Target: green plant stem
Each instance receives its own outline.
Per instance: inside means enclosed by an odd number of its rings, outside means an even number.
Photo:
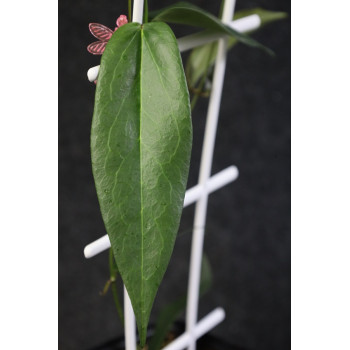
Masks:
[[[111,283],[111,287],[114,301],[117,311],[119,317],[121,321],[123,326],[124,326],[124,317],[123,313],[119,300],[117,288],[116,281],[114,281]]]
[[[132,17],[131,10],[131,0],[128,0],[128,22],[130,23],[132,18],[131,15]]]
[[[144,5],[144,17],[143,21],[144,23],[148,23],[148,0],[145,0]]]
[[[191,111],[193,111],[197,102],[199,97],[203,91],[203,88],[207,78],[211,64],[210,66],[210,58],[212,54],[214,47],[214,45],[212,45],[210,52],[208,55],[208,59],[207,60],[205,74],[203,75],[196,92],[195,92],[193,97],[191,101]]]
[[[224,4],[224,0],[222,0],[220,6],[219,12],[219,16],[218,16],[221,20],[222,17]]]
[[[142,348],[140,344],[137,344],[137,350],[147,350],[148,348],[147,344],[143,347]]]
[[[208,71],[208,69],[207,68],[205,75],[204,74],[200,82],[199,86],[196,90],[198,91],[194,92],[194,95],[191,101],[191,111],[193,111],[200,95],[202,92],[203,87],[207,77]]]
[[[193,112],[194,109],[200,95],[202,94],[204,85],[208,76],[209,70],[211,66],[210,61],[210,59],[214,49],[214,45],[212,44],[210,52],[207,59],[206,68],[205,74],[203,75],[201,80],[197,88],[191,101],[191,111]],[[223,17],[222,16],[223,8],[224,4],[224,0],[222,0],[220,5],[219,14],[219,18]]]
[[[114,258],[113,252],[112,248],[110,248],[109,253],[109,259],[110,279],[111,283],[110,284],[112,291],[114,301],[117,311],[119,317],[123,325],[124,325],[124,317],[123,313],[119,299],[116,282],[116,278],[118,274],[118,272]]]

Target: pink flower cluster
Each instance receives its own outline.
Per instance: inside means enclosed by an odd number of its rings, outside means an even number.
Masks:
[[[116,22],[117,26],[115,28],[115,32],[118,28],[119,27],[120,27],[128,23],[128,20],[126,15],[120,15],[117,20]]]
[[[91,54],[98,55],[102,55],[105,49],[106,45],[108,41],[111,37],[113,33],[113,31],[109,28],[101,24],[97,23],[90,23],[89,25],[89,29],[92,35],[96,37],[99,41],[94,42],[89,45],[88,45],[87,49]],[[114,30],[115,31],[120,27],[124,25],[129,22],[128,21],[127,16],[123,15],[120,15],[117,20],[116,22],[116,26]]]

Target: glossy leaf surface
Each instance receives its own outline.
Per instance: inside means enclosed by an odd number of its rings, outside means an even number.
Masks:
[[[187,181],[192,139],[192,131],[188,91],[176,39],[168,26],[164,23],[149,23],[142,26],[137,23],[131,23],[123,26],[114,33],[108,43],[102,57],[96,93],[91,135],[91,146],[93,173],[101,210],[106,229],[110,239],[118,269],[129,294],[134,310],[140,335],[141,347],[145,342],[147,326],[153,301],[168,264],[173,248],[182,210]]]
[[[188,59],[186,66],[186,74],[188,81],[190,87],[195,87],[198,82],[202,76],[206,73],[208,66],[210,67],[214,64],[217,53],[217,49],[218,45],[216,41],[196,48],[192,50],[191,54]],[[260,27],[256,30],[258,30],[265,25],[272,22],[286,18],[287,14],[283,12],[268,11],[260,8],[244,10],[239,11],[235,14],[234,19],[237,19],[251,15],[256,14],[260,17],[261,23]],[[228,40],[228,48],[230,49],[239,42],[236,38],[231,36]],[[255,30],[249,33],[256,31]]]
[[[196,6],[186,2],[180,2],[157,12],[151,21],[159,21],[171,23],[183,24],[191,26],[209,29],[213,31],[227,34],[234,37],[239,41],[249,46],[262,49],[268,53],[273,55],[272,51],[248,36],[237,31],[221,22],[221,20],[210,13]]]

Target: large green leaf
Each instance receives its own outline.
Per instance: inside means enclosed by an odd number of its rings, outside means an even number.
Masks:
[[[179,2],[156,13],[151,21],[158,21],[172,23],[183,24],[191,26],[209,29],[213,31],[227,34],[234,37],[239,41],[249,46],[262,49],[268,53],[273,55],[272,51],[248,36],[239,32],[224,24],[216,17],[210,13],[194,5],[184,2]]]
[[[147,326],[152,305],[159,285],[167,267],[173,248],[182,210],[188,173],[192,139],[192,130],[188,92],[180,55],[176,40],[170,28],[164,23],[150,23],[142,25],[135,23],[130,23],[118,29],[109,41],[102,57],[96,93],[91,135],[92,165],[96,188],[104,223],[110,239],[118,269],[131,299],[140,335],[141,346],[145,343]]]
[[[198,81],[204,76],[207,71],[207,69],[213,65],[217,54],[217,49],[218,45],[216,41],[193,49],[187,61],[186,66],[186,74],[189,86],[193,87],[197,85]],[[258,29],[269,23],[286,18],[288,16],[287,13],[281,12],[269,11],[259,8],[244,10],[239,11],[235,14],[234,19],[237,19],[251,15],[256,14],[260,17],[261,23],[260,27]],[[228,49],[231,48],[239,42],[235,37],[230,36],[228,40]]]

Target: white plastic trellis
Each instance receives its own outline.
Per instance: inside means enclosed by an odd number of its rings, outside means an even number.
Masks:
[[[210,97],[202,153],[198,185],[186,191],[184,207],[196,202],[189,277],[186,316],[186,331],[163,349],[168,350],[196,349],[196,340],[225,319],[225,311],[219,307],[215,309],[199,321],[197,319],[201,265],[208,199],[208,195],[238,178],[238,171],[235,166],[231,166],[213,176],[210,177],[220,105],[226,62],[227,37],[223,37],[218,34],[209,34],[205,32],[201,32],[178,39],[179,50],[182,52],[219,39],[218,52],[215,65],[212,89]],[[232,22],[235,4],[235,0],[225,0],[223,11],[222,21],[238,31],[243,32],[256,29],[261,25],[260,17],[256,15],[248,16]],[[130,299],[124,286],[125,341],[126,350],[136,350],[136,323]],[[110,244],[108,236],[104,236],[86,246],[84,252],[86,258],[90,258],[109,248]],[[142,23],[143,9],[144,0],[134,0],[133,22]],[[93,81],[98,77],[99,65],[88,70],[88,80]]]

